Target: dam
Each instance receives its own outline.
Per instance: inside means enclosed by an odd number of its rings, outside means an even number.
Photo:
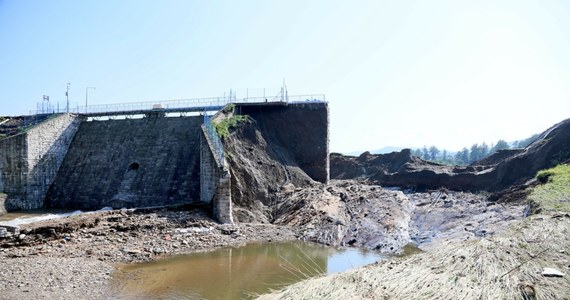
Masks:
[[[156,103],[143,106],[118,106],[113,109],[101,106],[86,107],[84,112],[58,113],[33,116],[38,121],[15,134],[0,139],[0,211],[12,211],[45,208],[60,208],[93,210],[105,207],[123,208],[194,204],[210,205],[215,218],[224,223],[232,223],[231,173],[225,160],[221,141],[210,121],[229,103],[173,105],[167,102]],[[276,101],[231,101],[237,114],[246,115],[261,124],[288,147],[299,167],[315,181],[327,182],[329,178],[328,141],[328,103],[322,98],[311,95],[304,100],[294,101],[283,99]]]

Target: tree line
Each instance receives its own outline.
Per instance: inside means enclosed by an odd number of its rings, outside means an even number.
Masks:
[[[484,142],[480,144],[476,143],[457,152],[451,152],[445,149],[441,150],[435,146],[419,148],[412,151],[412,154],[425,160],[436,162],[449,165],[468,165],[474,162],[482,159],[500,150],[515,148],[523,148],[529,145],[538,138],[539,134],[536,134],[524,140],[517,141],[511,144],[502,139],[501,139],[494,144],[489,145]]]

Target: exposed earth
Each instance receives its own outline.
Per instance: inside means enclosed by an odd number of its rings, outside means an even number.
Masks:
[[[0,240],[1,280],[5,283],[0,288],[6,300],[27,298],[94,299],[112,297],[114,290],[109,284],[115,264],[152,260],[169,255],[236,246],[255,241],[274,242],[300,239],[329,245],[363,247],[389,253],[401,252],[407,244],[414,244],[425,250],[455,241],[472,240],[493,234],[521,217],[525,205],[488,204],[484,196],[468,193],[439,191],[409,194],[353,181],[334,181],[329,185],[317,185],[311,188],[296,189],[291,185],[278,194],[284,200],[274,224],[260,223],[218,224],[202,209],[182,210],[178,208],[113,210],[72,216],[66,218],[21,225],[19,234]]]
[[[565,121],[548,130],[528,148],[503,153],[467,167],[449,167],[423,161],[410,155],[408,150],[381,156],[366,153],[357,158],[331,154],[331,182],[327,184],[315,182],[298,167],[286,147],[253,121],[232,129],[224,143],[232,176],[232,196],[236,225],[219,224],[202,208],[172,207],[105,211],[22,225],[19,233],[0,240],[0,296],[6,299],[50,298],[65,299],[97,299],[113,297],[113,287],[108,284],[115,264],[152,260],[168,255],[239,245],[255,241],[277,242],[298,239],[339,247],[361,247],[394,254],[423,253],[390,260],[349,272],[303,282],[266,297],[290,299],[341,298],[396,299],[423,298],[510,298],[531,295],[523,299],[564,299],[570,290],[569,276],[545,279],[540,273],[543,267],[553,267],[567,274],[570,270],[568,237],[570,232],[570,215],[554,212],[528,216],[533,211],[526,200],[529,188],[538,183],[533,179],[538,170],[549,168],[570,158],[570,121]]]

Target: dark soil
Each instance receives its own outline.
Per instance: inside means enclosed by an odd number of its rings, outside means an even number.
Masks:
[[[443,187],[449,189],[461,191],[488,191],[497,192],[509,188],[514,185],[523,184],[534,177],[539,170],[546,169],[570,159],[570,118],[557,124],[544,132],[531,144],[523,149],[501,151],[483,160],[466,167],[456,167],[440,165],[425,161],[412,155],[410,149],[405,149],[400,152],[375,155],[366,152],[358,157],[345,156],[338,154],[331,154],[331,177],[337,179],[367,179],[384,186],[412,187],[418,189],[437,189]]]

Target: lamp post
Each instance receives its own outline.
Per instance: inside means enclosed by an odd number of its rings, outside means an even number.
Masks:
[[[69,95],[70,83],[67,83],[67,87],[66,96],[67,99],[66,112],[69,112]]]
[[[86,87],[85,91],[86,89],[85,105],[85,113],[87,113],[88,101],[88,90],[91,89],[95,90],[97,88],[95,87]]]

